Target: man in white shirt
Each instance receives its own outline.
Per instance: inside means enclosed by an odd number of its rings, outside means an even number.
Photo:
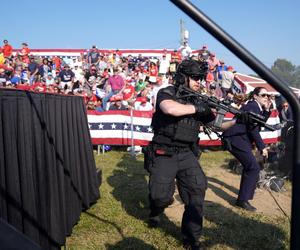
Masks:
[[[186,41],[184,41],[183,45],[179,47],[178,51],[180,51],[182,56],[182,59],[188,59],[190,55],[192,52],[192,50],[188,44],[188,42]]]
[[[160,60],[159,70],[159,74],[165,75],[166,74],[169,72],[170,63],[168,59],[166,59],[166,55],[163,55],[161,61]]]
[[[222,71],[221,73],[222,77],[221,84],[221,88],[223,96],[224,99],[227,95],[227,94],[231,88],[234,80],[233,68],[232,66],[228,66],[227,69],[227,71]]]

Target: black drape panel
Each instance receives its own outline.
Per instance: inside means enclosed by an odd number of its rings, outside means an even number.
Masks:
[[[65,242],[66,236],[70,234],[74,225],[79,219],[81,211],[87,208],[99,198],[99,190],[95,164],[87,121],[86,111],[81,97],[34,93],[30,92],[6,89],[0,89],[0,96],[0,217],[45,249],[59,249]]]

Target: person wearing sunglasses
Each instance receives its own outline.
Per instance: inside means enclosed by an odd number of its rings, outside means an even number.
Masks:
[[[232,155],[242,164],[243,168],[238,196],[235,205],[246,210],[254,212],[257,209],[248,202],[254,198],[254,196],[257,182],[259,178],[260,166],[255,157],[252,151],[253,142],[257,149],[264,158],[268,158],[268,152],[260,134],[260,126],[251,124],[236,123],[234,126],[223,132],[223,139],[229,147],[227,148]],[[242,106],[241,110],[256,113],[264,116],[266,122],[270,114],[269,108],[270,104],[269,99],[268,100],[269,95],[266,89],[262,87],[256,87],[249,96],[249,100],[246,104]]]
[[[181,95],[180,91],[176,91],[182,85],[194,91],[199,91],[201,86],[199,81],[204,79],[207,71],[207,67],[204,63],[190,59],[186,59],[179,64],[174,78],[175,84],[163,88],[158,91],[155,107],[155,112],[152,119],[152,126],[154,133],[152,141],[148,147],[144,148],[145,160],[144,164],[145,168],[150,174],[149,181],[149,192],[150,210],[149,225],[153,227],[158,227],[160,220],[160,216],[163,212],[165,208],[172,204],[175,187],[175,180],[177,185],[180,197],[185,205],[185,209],[182,220],[181,229],[184,247],[190,249],[200,249],[200,237],[202,232],[203,210],[204,199],[207,186],[207,179],[199,163],[199,130],[201,125],[211,122],[215,119],[215,115],[206,103],[193,103],[193,101]],[[232,126],[235,122],[230,120],[228,125]]]
[[[293,120],[292,112],[287,101],[284,101],[282,104],[282,105],[279,115],[281,122],[288,122]]]

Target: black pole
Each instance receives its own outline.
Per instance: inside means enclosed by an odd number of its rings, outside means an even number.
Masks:
[[[300,248],[300,237],[296,237],[296,233],[300,231],[300,151],[300,103],[298,99],[289,87],[287,83],[277,77],[262,63],[219,26],[215,23],[195,6],[187,0],[169,0],[178,7],[213,36],[259,75],[270,84],[287,99],[292,108],[294,121],[294,131],[293,164],[292,191],[292,210],[291,233],[290,249],[295,250]]]

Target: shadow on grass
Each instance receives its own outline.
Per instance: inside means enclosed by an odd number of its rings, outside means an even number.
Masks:
[[[156,249],[156,248],[148,244],[147,244],[141,240],[134,237],[128,237],[130,238],[126,238],[114,245],[106,244],[105,245],[105,249],[110,250],[114,250],[118,249],[122,250],[127,249],[133,250],[132,249],[136,250],[147,249],[152,250]]]
[[[209,222],[213,226],[204,227],[203,237],[205,238],[204,246],[208,248],[218,244],[226,245],[234,249],[261,249],[259,250],[268,249],[286,249],[284,242],[287,238],[283,229],[271,224],[262,222],[259,214],[251,214],[242,216],[228,208],[216,203],[210,201],[206,201],[204,211],[205,220]]]
[[[117,169],[113,171],[113,175],[108,177],[107,181],[113,188],[112,193],[116,200],[120,201],[125,211],[130,215],[134,217],[147,223],[149,213],[150,213],[148,198],[148,182],[146,178],[147,174],[143,167],[143,161],[133,159],[131,155],[125,154],[122,159],[118,164]],[[163,232],[172,236],[176,239],[180,239],[180,228],[172,222],[163,214],[160,228]],[[133,249],[138,249],[137,246],[132,245]]]
[[[115,226],[115,228],[123,239],[124,239],[124,236],[120,227],[116,224],[112,222],[105,219],[101,218],[98,216],[87,211],[84,212],[84,213],[89,216],[94,218],[103,223],[109,224],[113,226],[114,228]]]
[[[232,192],[237,195],[238,195],[239,190],[237,188],[233,187],[222,181],[212,177],[207,177],[208,183],[208,188],[210,189],[218,196],[229,203],[229,204],[234,205],[236,200],[236,197],[234,197],[222,189],[214,185],[216,184],[221,186]]]

